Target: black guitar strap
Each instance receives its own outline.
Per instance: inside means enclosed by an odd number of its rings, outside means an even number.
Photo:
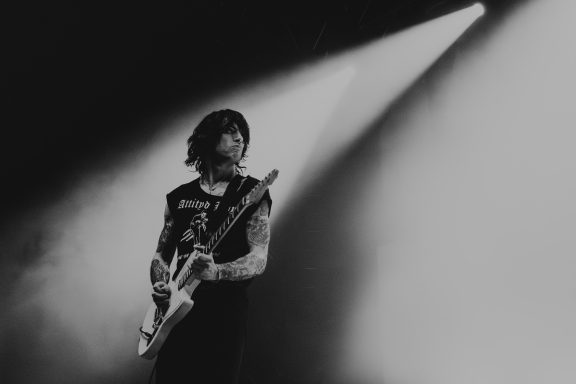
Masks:
[[[210,221],[218,225],[214,227],[213,226],[212,231],[218,228],[226,218],[229,212],[229,208],[235,206],[240,200],[246,194],[257,184],[254,179],[237,174],[231,181],[228,186],[217,209],[215,211],[213,220]]]

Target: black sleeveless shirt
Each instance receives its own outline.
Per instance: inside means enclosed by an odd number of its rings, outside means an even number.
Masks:
[[[201,189],[199,178],[178,187],[167,194],[167,203],[171,214],[174,219],[177,242],[177,255],[178,259],[176,275],[186,260],[187,255],[194,251],[194,245],[205,245],[227,216],[229,210],[257,184],[258,180],[249,176],[235,176],[240,178],[236,184],[232,182],[228,185],[236,188],[226,200],[230,204],[223,203],[223,197],[211,195]],[[246,225],[248,220],[257,208],[258,204],[251,206],[241,215],[215,250],[213,255],[216,264],[231,262],[249,253],[249,246],[246,237]],[[222,281],[216,282],[202,281],[194,293],[193,298],[197,301],[202,293],[212,292],[244,294],[245,287],[250,283],[251,279],[240,281]],[[271,196],[267,190],[262,199],[267,201],[271,208]],[[227,205],[220,207],[221,203]]]

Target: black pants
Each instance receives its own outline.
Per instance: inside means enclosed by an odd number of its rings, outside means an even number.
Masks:
[[[157,361],[156,382],[160,384],[176,383],[221,384],[238,384],[246,341],[246,303],[244,298],[232,298],[225,296],[211,295],[211,297],[200,297],[195,300],[195,305],[187,316],[173,328],[158,355]]]

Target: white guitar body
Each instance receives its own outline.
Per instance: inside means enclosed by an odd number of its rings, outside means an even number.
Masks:
[[[176,324],[184,318],[193,307],[194,303],[191,297],[195,289],[201,281],[196,279],[191,279],[192,283],[185,285],[182,289],[178,289],[176,281],[171,280],[168,284],[171,290],[171,294],[168,308],[158,322],[158,308],[155,303],[151,304],[148,309],[141,328],[138,352],[141,357],[148,359],[152,359],[156,356],[171,330]]]

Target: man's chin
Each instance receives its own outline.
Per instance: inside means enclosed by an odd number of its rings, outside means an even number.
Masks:
[[[232,154],[228,156],[220,155],[216,154],[213,158],[213,163],[218,164],[233,163],[237,165],[241,160],[241,154]]]

